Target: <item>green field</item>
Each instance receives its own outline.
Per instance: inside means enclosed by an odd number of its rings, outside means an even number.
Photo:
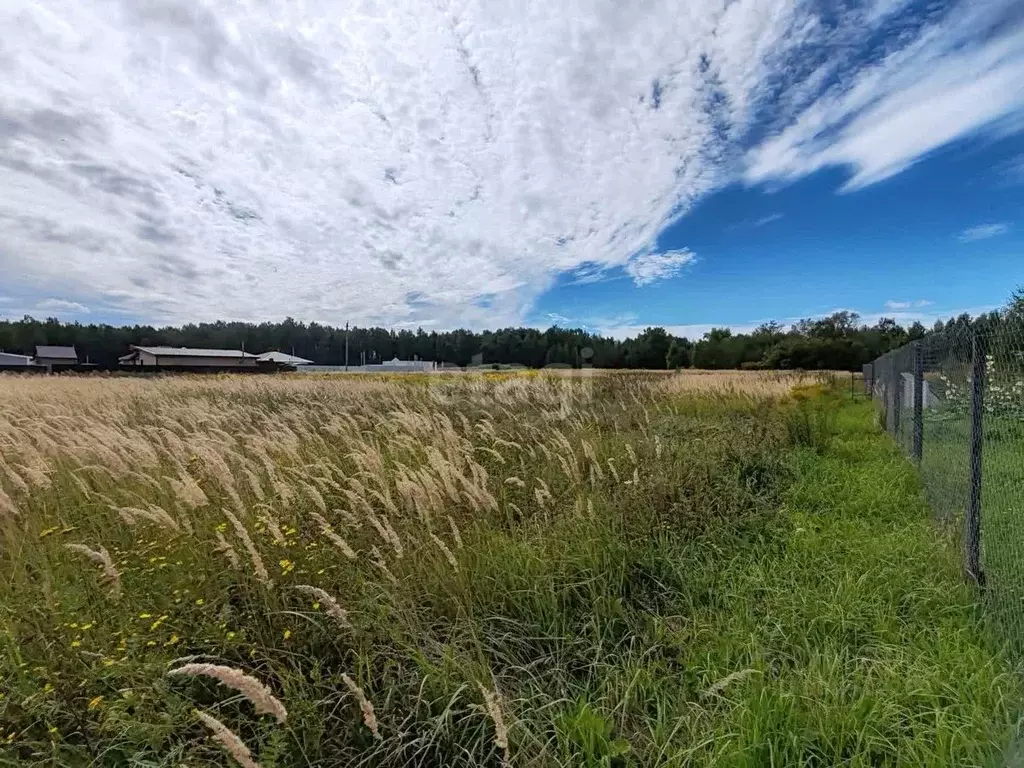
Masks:
[[[252,762],[264,766],[955,766],[1000,764],[1012,745],[1023,696],[1018,668],[961,577],[956,540],[934,524],[916,472],[878,425],[871,403],[819,385],[797,388],[745,377],[608,375],[589,380],[523,375],[372,381],[211,377],[150,380],[0,379],[0,495],[3,653],[0,657],[0,765],[200,766]],[[241,693],[205,675],[166,674],[191,662],[233,668],[268,687]],[[1021,465],[992,451],[992,477],[1013,477]],[[227,750],[211,738],[210,715],[229,729]],[[996,541],[986,538],[986,563],[1000,563]]]

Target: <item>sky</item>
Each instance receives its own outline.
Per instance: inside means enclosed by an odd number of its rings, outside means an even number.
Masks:
[[[6,0],[0,4],[0,317],[33,316],[118,324],[280,319],[434,329],[564,325],[622,337],[654,324],[693,338],[715,325],[744,330],[771,318],[785,322],[842,309],[909,322],[997,308],[1024,279],[1024,6],[1019,0],[635,0],[437,0],[206,0]]]

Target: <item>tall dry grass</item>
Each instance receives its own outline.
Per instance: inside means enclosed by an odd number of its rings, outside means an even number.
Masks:
[[[849,373],[826,371],[754,371],[689,369],[676,372],[661,381],[661,390],[671,394],[708,393],[777,398],[784,396],[794,388],[833,383],[838,377],[849,377]]]
[[[754,631],[722,594],[737,594],[759,577],[747,573],[726,584],[718,576],[750,556],[744,536],[773,553],[790,551],[773,540],[784,488],[796,471],[792,453],[803,448],[787,424],[786,393],[819,377],[770,373],[534,374],[405,377],[0,377],[0,634],[6,650],[0,657],[0,756],[18,764],[201,764],[216,757],[209,735],[240,765],[549,765],[611,765],[631,754],[639,765],[725,761],[746,753],[739,735],[761,731],[781,705],[749,723],[728,698],[752,689],[749,707],[769,694],[751,688],[800,653],[789,645],[750,650]],[[923,722],[899,696],[903,679],[896,673],[876,693],[906,724]],[[961,712],[948,722],[972,724],[961,742],[944,730],[935,741],[984,744],[985,724]],[[979,702],[1004,689],[993,662],[970,689]],[[745,608],[766,611],[787,592],[757,591]],[[833,658],[835,678],[819,672],[828,691],[848,670]],[[905,724],[883,734],[902,744]]]

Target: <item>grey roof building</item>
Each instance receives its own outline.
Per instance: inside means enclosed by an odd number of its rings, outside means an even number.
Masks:
[[[72,367],[78,364],[78,355],[75,346],[36,345],[35,362],[37,365],[50,367]]]
[[[225,369],[256,369],[259,361],[259,356],[236,349],[214,349],[156,346],[142,346],[132,345],[130,353],[119,358],[119,364],[124,367],[141,368],[165,368],[202,370]]]

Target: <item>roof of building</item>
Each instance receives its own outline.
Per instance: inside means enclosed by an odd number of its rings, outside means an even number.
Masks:
[[[312,364],[313,361],[300,357],[277,351],[272,351],[261,354],[257,357],[260,362],[271,362],[289,365],[301,365]]]
[[[74,346],[36,345],[36,358],[66,359],[69,360],[77,360],[78,356]]]
[[[31,356],[24,355],[13,353],[0,352],[0,365],[21,365],[30,366],[34,364]]]
[[[242,358],[258,358],[258,356],[238,349],[212,349],[158,346],[143,346],[133,345],[131,349],[148,353],[160,357],[220,357],[237,359]]]

